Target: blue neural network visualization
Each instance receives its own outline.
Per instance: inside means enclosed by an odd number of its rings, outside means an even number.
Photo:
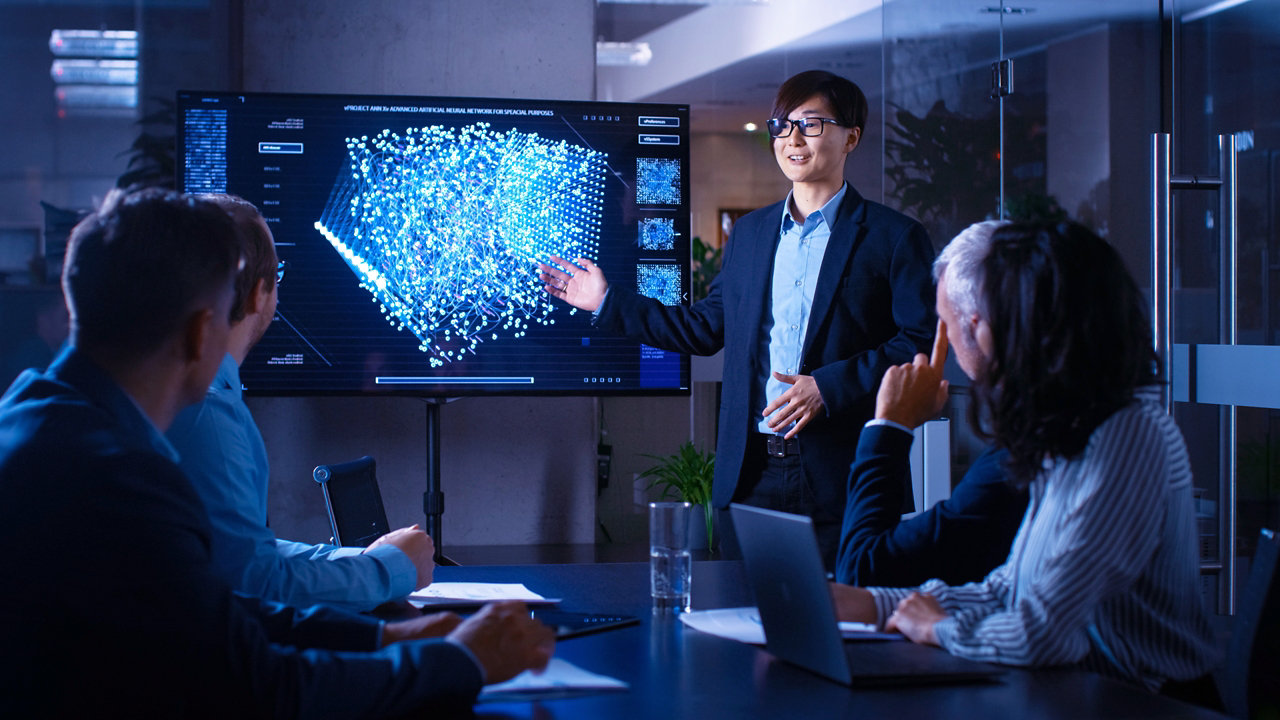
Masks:
[[[681,169],[679,160],[655,158],[638,158],[636,174],[636,203],[643,205],[661,204],[668,205],[679,205],[681,198]]]
[[[597,260],[607,155],[587,148],[517,130],[494,132],[486,122],[459,128],[432,126],[346,139],[350,167],[342,169],[316,228],[342,256],[392,326],[413,332],[433,368],[461,359],[486,340],[524,337],[531,323],[554,325],[552,301],[538,278],[537,263],[551,256]]]
[[[665,305],[672,306],[680,304],[682,296],[680,273],[679,267],[674,264],[659,264],[639,263],[637,267],[637,289],[640,294],[657,300]]]
[[[642,218],[638,224],[638,245],[644,250],[660,250],[664,251],[673,249],[676,233],[673,218]]]

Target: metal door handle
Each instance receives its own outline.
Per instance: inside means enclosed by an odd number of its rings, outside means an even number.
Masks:
[[[1218,189],[1220,199],[1220,219],[1221,285],[1228,297],[1223,306],[1219,343],[1233,346],[1238,344],[1238,314],[1237,150],[1234,134],[1219,135],[1220,171],[1219,177],[1199,176],[1174,176],[1171,171],[1171,136],[1166,133],[1152,133],[1152,325],[1155,350],[1160,361],[1162,400],[1167,412],[1172,413],[1173,403],[1171,362],[1173,358],[1172,263],[1172,190],[1177,189]],[[1235,583],[1236,571],[1237,495],[1238,461],[1236,449],[1238,434],[1236,405],[1224,407],[1226,423],[1227,471],[1219,478],[1219,507],[1223,508],[1219,520],[1219,546],[1220,562],[1202,565],[1203,570],[1220,572],[1220,602],[1229,615],[1234,615],[1236,603]]]

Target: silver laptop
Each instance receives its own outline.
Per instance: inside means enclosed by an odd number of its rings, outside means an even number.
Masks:
[[[957,658],[942,650],[902,640],[845,642],[840,631],[811,518],[733,503],[731,510],[734,531],[740,546],[748,580],[756,600],[766,640],[766,649],[778,658],[845,685],[922,684],[987,680],[1005,671],[998,666]]]

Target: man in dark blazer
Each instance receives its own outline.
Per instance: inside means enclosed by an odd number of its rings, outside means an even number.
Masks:
[[[788,198],[739,219],[725,247],[723,265],[707,298],[689,307],[664,305],[620,285],[611,285],[591,260],[554,258],[540,269],[549,294],[596,315],[596,325],[665,349],[703,355],[725,351],[713,503],[722,510],[734,501],[812,516],[828,568],[834,565],[845,501],[845,482],[863,424],[871,418],[876,387],[884,370],[928,349],[934,328],[931,243],[920,223],[863,197],[843,180],[845,160],[860,141],[868,114],[866,98],[855,83],[823,71],[809,71],[790,78],[780,87],[769,126],[776,161],[793,186]],[[735,552],[726,512],[721,513],[728,553]]]
[[[460,625],[456,617],[430,616],[392,624],[322,606],[299,610],[234,594],[211,566],[209,519],[162,433],[182,407],[201,398],[226,352],[233,281],[241,258],[239,238],[230,218],[213,204],[154,189],[133,195],[114,194],[71,233],[62,282],[71,313],[71,344],[43,374],[28,369],[0,401],[0,541],[7,550],[0,558],[0,717],[399,717],[411,712],[468,710],[482,685],[546,663],[552,649],[551,631],[532,620],[521,603],[494,606]]]
[[[974,224],[955,236],[934,263],[933,273],[938,285],[937,312],[940,320],[931,356],[917,355],[913,362],[887,369],[877,391],[875,416],[862,431],[848,481],[848,501],[834,579],[846,585],[900,587],[917,585],[936,578],[953,585],[980,581],[1006,560],[1028,504],[1028,493],[1010,483],[1005,467],[1009,450],[990,446],[975,460],[947,499],[906,520],[901,520],[904,492],[910,481],[909,454],[915,429],[940,413],[949,392],[949,383],[942,378],[949,345],[945,323],[976,316],[973,298],[977,267],[989,252],[995,232],[1004,222],[987,221]],[[966,374],[976,374],[975,358],[981,357],[972,322],[955,325],[960,343],[956,348],[957,363]],[[944,290],[959,288],[957,305]]]

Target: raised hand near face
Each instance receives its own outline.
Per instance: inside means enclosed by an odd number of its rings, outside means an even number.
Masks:
[[[915,428],[939,414],[948,397],[949,383],[942,378],[948,349],[945,323],[939,319],[931,356],[917,354],[911,363],[890,367],[882,379],[877,395],[875,417],[890,420],[910,428]]]

